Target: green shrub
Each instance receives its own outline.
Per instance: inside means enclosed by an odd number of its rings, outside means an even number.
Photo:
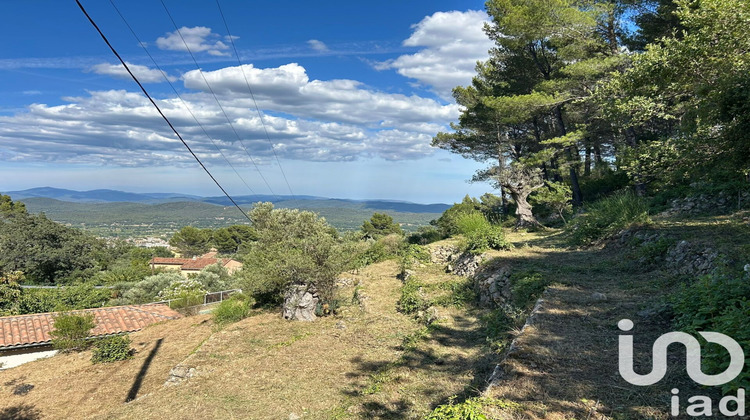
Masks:
[[[78,315],[74,313],[62,313],[55,317],[53,329],[49,334],[53,336],[52,343],[55,348],[63,351],[82,350],[87,347],[86,339],[89,335],[91,330],[95,327],[94,318],[93,314]]]
[[[511,401],[482,397],[478,397],[470,398],[461,403],[455,403],[455,396],[450,398],[449,403],[437,407],[423,419],[425,420],[488,420],[489,418],[484,413],[485,408],[493,407],[514,412],[521,411],[521,406],[517,403]]]
[[[750,325],[747,321],[750,317],[750,273],[718,273],[701,277],[696,281],[683,286],[672,299],[675,325],[679,330],[695,334],[700,331],[713,331],[725,334],[733,338],[745,349],[750,348]],[[706,345],[703,350],[702,363],[708,373],[719,373],[728,366],[728,352],[718,345]],[[722,387],[723,392],[750,387],[750,366],[746,366],[742,373],[733,380]]]
[[[423,285],[419,280],[414,277],[406,279],[401,289],[401,295],[397,303],[397,310],[405,314],[412,314],[429,307],[429,302],[423,297],[422,290]]]
[[[430,254],[427,249],[419,245],[403,243],[398,253],[399,261],[400,275],[402,279],[406,272],[406,270],[411,268],[418,263],[426,263],[430,261]]]
[[[444,238],[439,230],[432,226],[422,226],[415,232],[408,235],[406,239],[408,243],[412,244],[425,245],[434,242],[438,241]]]
[[[213,312],[213,316],[215,324],[222,325],[237,322],[247,317],[254,302],[253,299],[243,294],[233,294],[228,300],[222,301]]]
[[[501,227],[490,223],[482,213],[476,211],[459,215],[456,219],[456,224],[460,233],[464,235],[464,239],[461,244],[461,248],[465,251],[480,253],[490,248],[498,250],[511,248],[511,244],[506,241]]]
[[[630,191],[616,193],[593,204],[589,207],[587,213],[576,218],[570,229],[572,233],[571,240],[578,245],[586,245],[611,236],[628,227],[635,224],[650,224],[647,202]]]
[[[97,340],[92,352],[92,357],[91,361],[94,363],[107,363],[125,360],[132,358],[133,354],[133,349],[130,348],[131,342],[130,338],[126,335],[115,335]]]

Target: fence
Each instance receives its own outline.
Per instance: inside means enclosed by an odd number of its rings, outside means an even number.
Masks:
[[[180,298],[161,301],[154,303],[162,303],[167,304],[171,309],[175,305],[182,309],[200,306],[204,306],[215,303],[219,303],[227,299],[232,295],[236,293],[241,293],[242,289],[232,289],[223,291],[207,293],[203,297],[203,303],[193,302],[186,302],[185,298]]]

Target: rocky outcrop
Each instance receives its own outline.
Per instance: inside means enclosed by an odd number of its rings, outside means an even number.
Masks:
[[[679,275],[703,275],[708,274],[714,271],[716,267],[716,262],[719,256],[718,252],[710,248],[705,248],[695,245],[683,240],[678,243],[669,249],[665,258],[667,265],[672,272]]]
[[[488,307],[493,307],[500,306],[511,300],[511,281],[510,283],[511,272],[510,267],[504,266],[495,268],[491,271],[479,273],[475,278],[475,288],[479,297],[479,302],[481,306]]]
[[[293,284],[288,287],[285,293],[282,311],[283,318],[289,320],[313,321],[317,318],[315,314],[317,306],[320,300],[317,290],[313,286],[301,284]]]

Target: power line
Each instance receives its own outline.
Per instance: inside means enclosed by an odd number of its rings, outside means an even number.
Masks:
[[[261,112],[246,74],[237,49],[233,37],[229,28],[222,9],[219,0],[216,0],[216,3],[233,49],[246,84],[257,112],[267,140],[271,148],[285,182],[295,202],[296,198],[293,192],[279,159],[272,141],[271,140]]]
[[[183,42],[187,51],[191,57],[197,69],[208,89],[214,98],[221,111],[225,117],[229,125],[246,154],[247,154],[258,173],[269,190],[277,199],[279,198],[273,191],[270,185],[262,173],[255,160],[248,151],[225,110],[218,98],[201,69],[195,57],[183,36],[176,23],[163,0],[159,0],[165,10],[177,33]]]
[[[161,73],[165,81],[167,82],[186,109],[206,136],[211,142],[218,152],[252,194],[256,195],[255,191],[250,187],[246,181],[224,154],[214,140],[191,110],[167,76],[166,72],[159,66],[155,59],[150,53],[143,42],[139,38],[136,33],[114,2],[114,0],[108,0],[141,47],[151,60],[154,65]]]
[[[97,31],[107,45],[142,91],[175,134],[203,169],[220,189],[242,214],[252,223],[252,219],[248,215],[235,201],[226,191],[193,151],[159,107],[130,69],[129,67],[109,41],[102,31],[85,9],[79,0],[75,0],[77,4],[92,25]]]

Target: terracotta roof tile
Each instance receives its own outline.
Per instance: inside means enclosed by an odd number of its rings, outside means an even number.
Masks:
[[[210,265],[215,264],[218,262],[221,262],[221,260],[214,258],[198,258],[194,260],[189,260],[180,267],[183,269],[196,270],[200,270]]]
[[[157,257],[153,257],[150,261],[151,264],[155,264],[178,265],[182,265],[189,261],[193,260],[186,258],[173,258]]]
[[[183,316],[163,304],[121,306],[89,309],[72,311],[77,314],[86,314],[93,313],[95,325],[91,332],[91,337],[127,332],[134,332],[154,323],[182,317]],[[37,314],[4,317],[0,317],[0,350],[11,348],[46,344],[51,342],[52,337],[49,332],[53,330],[54,320],[57,313],[43,313]]]

